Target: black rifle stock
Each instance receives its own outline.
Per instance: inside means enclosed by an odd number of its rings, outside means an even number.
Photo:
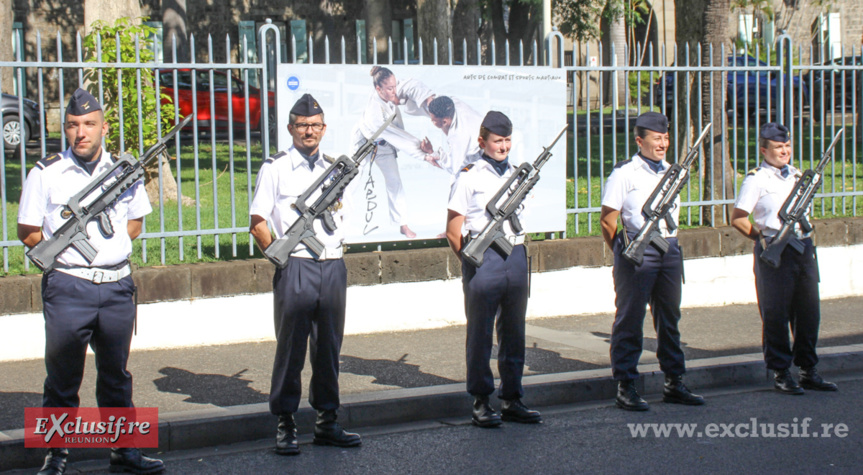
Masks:
[[[106,212],[122,194],[144,176],[144,168],[165,151],[169,140],[192,119],[191,114],[173,128],[155,144],[148,149],[140,160],[129,154],[125,154],[118,158],[110,168],[91,181],[83,190],[72,196],[60,215],[68,219],[55,231],[50,239],[43,239],[27,252],[28,258],[45,273],[54,268],[58,256],[71,246],[83,256],[88,264],[93,262],[98,252],[89,242],[89,235],[86,228],[90,221],[96,220],[103,235],[111,237],[114,231]]]
[[[288,259],[295,248],[301,241],[317,259],[325,252],[325,246],[317,237],[313,227],[315,219],[321,219],[324,230],[328,233],[333,233],[336,229],[336,224],[328,210],[333,205],[342,197],[345,189],[358,173],[362,161],[376,149],[375,141],[394,119],[394,113],[354,154],[351,158],[343,155],[333,162],[324,173],[311,184],[297,199],[294,206],[299,213],[298,217],[281,238],[275,240],[262,252],[275,265],[281,269],[287,266]],[[311,205],[307,204],[311,196],[317,190],[322,191]]]
[[[779,268],[781,261],[781,256],[786,246],[790,244],[802,253],[803,248],[798,241],[791,239],[795,237],[794,228],[797,223],[803,232],[810,233],[814,227],[807,221],[806,214],[815,194],[822,184],[823,171],[833,156],[833,150],[844,131],[844,127],[835,135],[831,143],[814,169],[806,170],[798,180],[778,213],[783,225],[760,255],[761,260],[775,268]]]
[[[486,208],[487,213],[491,216],[491,220],[480,233],[463,247],[461,254],[468,262],[479,268],[482,264],[485,251],[491,246],[508,257],[514,247],[506,237],[503,227],[504,222],[509,221],[512,229],[517,234],[522,233],[523,228],[517,216],[516,211],[531,190],[539,180],[539,171],[552,155],[550,151],[569,127],[565,126],[549,146],[545,147],[533,164],[521,163],[507,181],[491,199]],[[498,207],[498,202],[505,196],[506,198],[502,205]]]
[[[661,235],[659,229],[660,219],[664,219],[670,232],[677,228],[670,213],[674,209],[676,199],[683,187],[689,179],[689,169],[698,155],[700,146],[706,137],[713,124],[709,123],[704,129],[683,160],[670,166],[659,183],[643,206],[642,213],[645,218],[645,222],[634,238],[629,243],[622,253],[624,257],[638,267],[643,263],[644,253],[648,245],[653,245],[663,256],[667,251],[670,245]],[[625,227],[621,232],[626,232]]]

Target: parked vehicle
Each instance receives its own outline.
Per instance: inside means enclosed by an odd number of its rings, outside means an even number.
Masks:
[[[228,75],[222,71],[213,71],[212,99],[214,104],[215,118],[211,116],[210,70],[197,70],[181,69],[176,71],[177,78],[176,88],[179,111],[183,117],[193,113],[193,104],[197,103],[197,114],[196,118],[200,132],[206,133],[210,131],[213,119],[217,131],[225,131],[228,126]],[[230,81],[233,128],[244,128],[246,124],[246,106],[245,85],[243,81],[232,75]],[[248,86],[249,129],[254,130],[259,129],[261,118],[261,105],[259,88]],[[174,99],[174,70],[158,70],[161,92]],[[269,126],[271,133],[275,130],[275,110],[274,93],[269,91]],[[194,77],[195,83],[195,99],[192,94],[192,81]]]
[[[2,100],[0,100],[0,113],[2,113],[2,131],[4,146],[5,149],[9,150],[17,148],[22,141],[25,143],[31,140],[41,138],[41,122],[39,108],[37,102],[24,98],[23,101],[24,108],[23,115],[19,109],[19,96],[2,93]]]
[[[726,88],[727,95],[726,106],[729,113],[733,111],[736,102],[738,115],[754,115],[758,104],[758,113],[765,114],[769,97],[772,110],[775,110],[779,94],[779,74],[770,72],[768,82],[768,71],[755,71],[729,70],[726,75],[727,79]],[[675,111],[674,97],[675,79],[675,74],[667,73],[661,76],[654,85],[654,104],[662,104],[664,99],[666,115],[671,118]],[[750,55],[728,57],[727,64],[733,67],[752,66],[750,67],[767,66],[765,62]],[[809,90],[807,84],[795,75],[791,80],[794,90],[794,103],[797,108],[798,91],[802,86],[803,100],[804,104],[808,104]],[[781,74],[783,86],[787,87],[788,83],[787,74]],[[685,100],[685,91],[680,90],[678,94],[678,101]],[[663,99],[663,90],[666,95]]]
[[[826,112],[840,107],[844,104],[849,110],[856,98],[858,101],[862,92],[854,82],[863,79],[863,69],[835,69],[825,69],[813,70],[804,74],[804,80],[808,85],[812,95],[812,104],[813,114],[820,114],[822,101]],[[863,66],[863,54],[855,56],[847,56],[830,60],[824,62],[824,66]]]

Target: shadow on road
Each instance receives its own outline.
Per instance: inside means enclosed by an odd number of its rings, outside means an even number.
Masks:
[[[202,404],[210,404],[221,407],[268,402],[268,395],[250,387],[251,380],[244,379],[240,376],[247,370],[245,369],[231,376],[215,374],[199,374],[183,369],[171,367],[164,367],[158,371],[166,376],[152,381],[160,392],[190,395],[183,402]]]
[[[340,372],[374,377],[373,384],[393,386],[404,388],[422,387],[457,383],[458,381],[439,376],[421,371],[419,365],[406,363],[407,353],[397,360],[375,359],[366,359],[345,355],[341,355]]]

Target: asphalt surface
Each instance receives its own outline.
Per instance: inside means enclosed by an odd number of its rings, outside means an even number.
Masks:
[[[557,473],[775,473],[780,474],[815,473],[860,474],[860,454],[863,450],[863,411],[859,410],[860,393],[863,389],[863,373],[850,373],[833,380],[841,386],[838,393],[807,392],[804,396],[786,396],[762,386],[705,391],[706,406],[692,407],[660,403],[656,398],[648,398],[652,410],[644,413],[624,412],[604,402],[542,408],[544,423],[535,426],[506,423],[499,429],[474,428],[465,420],[447,420],[359,430],[364,437],[362,448],[346,449],[310,445],[308,434],[301,436],[301,455],[290,457],[275,455],[270,440],[162,454],[169,473],[267,474],[272,473],[348,474]],[[658,436],[648,427],[648,435],[634,436],[632,431],[637,424],[688,424],[693,435],[682,436],[672,427],[670,436]],[[73,463],[68,473],[107,473],[107,460]],[[754,418],[757,438],[752,436]]]
[[[134,400],[137,407],[159,407],[160,414],[183,412],[267,402],[275,342],[252,343],[132,352],[128,367],[134,378]],[[342,349],[340,386],[342,395],[365,393],[389,389],[422,387],[464,382],[464,326],[455,326],[442,329],[346,336]],[[597,315],[528,320],[527,332],[526,375],[609,368],[608,341],[613,315]],[[689,360],[724,356],[759,353],[761,346],[761,326],[756,305],[736,305],[721,307],[684,309],[680,327],[686,355]],[[24,408],[39,406],[45,373],[43,360],[0,362],[0,431],[23,427]],[[863,303],[863,297],[822,301],[822,322],[819,346],[824,347],[863,343],[863,328],[859,320]],[[91,355],[88,360],[80,395],[82,406],[95,406],[95,366]],[[645,350],[641,363],[655,363],[655,341],[649,312],[645,322]],[[311,372],[307,362],[303,375],[304,383],[308,382]],[[238,315],[237,324],[242,324],[242,317]]]

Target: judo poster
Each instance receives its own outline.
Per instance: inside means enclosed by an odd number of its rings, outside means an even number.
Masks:
[[[376,141],[376,151],[364,160],[359,174],[345,192],[344,203],[346,207],[345,236],[348,243],[386,242],[444,237],[449,193],[456,176],[478,151],[479,127],[488,110],[503,111],[513,122],[512,147],[508,160],[516,166],[524,162],[532,163],[566,123],[565,79],[563,70],[539,67],[526,68],[483,66],[326,65],[280,64],[278,71],[278,149],[287,150],[292,143],[287,128],[291,106],[305,93],[312,94],[323,110],[327,128],[320,146],[322,152],[333,157],[350,156],[394,113],[397,117]],[[539,181],[526,201],[522,223],[527,232],[551,232],[565,230],[565,175],[566,141],[562,138],[552,150],[553,156],[542,168]]]

